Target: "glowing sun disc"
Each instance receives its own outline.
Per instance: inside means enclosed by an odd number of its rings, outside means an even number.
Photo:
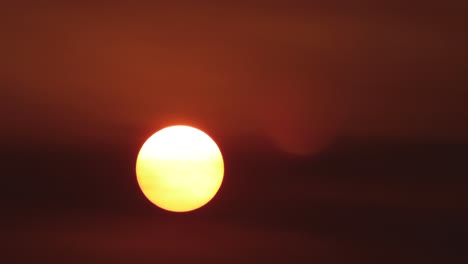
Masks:
[[[165,210],[176,212],[184,212],[197,209],[208,203],[217,193],[222,183],[224,172],[224,164],[221,152],[217,145],[207,134],[200,130],[192,127],[179,125],[167,127],[155,133],[143,144],[137,157],[136,168],[137,181],[143,193],[152,203]]]

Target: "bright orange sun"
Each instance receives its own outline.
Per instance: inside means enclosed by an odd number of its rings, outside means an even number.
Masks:
[[[221,185],[224,173],[224,164],[222,155],[216,143],[205,133],[195,128],[187,126],[171,126],[163,129],[152,135],[143,145],[137,158],[136,169],[137,181],[144,195],[153,203],[159,207],[169,211],[178,212],[184,212],[194,210],[206,204],[215,196]]]

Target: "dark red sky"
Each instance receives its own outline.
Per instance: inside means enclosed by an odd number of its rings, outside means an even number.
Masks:
[[[253,133],[272,139],[284,145],[311,145],[332,139],[338,135],[364,138],[462,140],[468,140],[468,109],[465,104],[468,98],[466,17],[464,1],[425,1],[409,3],[405,1],[363,1],[355,4],[332,1],[282,3],[268,1],[248,4],[233,3],[125,4],[90,3],[86,4],[2,4],[1,16],[0,69],[2,134],[10,139],[66,142],[94,139],[120,140],[118,131],[147,129],[152,132],[169,123],[188,122],[230,138]]]
[[[467,4],[463,1],[354,1],[313,1],[206,1],[202,3],[176,2],[158,4],[132,0],[130,4],[93,1],[89,3],[21,1],[1,2],[0,9],[0,244],[5,246],[0,256],[0,263],[367,263],[468,263],[466,251],[468,194],[468,63]],[[207,206],[188,214],[171,214],[156,208],[143,197],[135,179],[135,161],[139,149],[147,137],[164,126],[181,123],[195,126],[209,133],[220,146],[226,163],[225,177],[219,193]]]

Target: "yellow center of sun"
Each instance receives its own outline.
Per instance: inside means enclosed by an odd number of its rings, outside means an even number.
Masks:
[[[169,211],[180,212],[190,211],[199,208],[207,203],[215,196],[221,185],[224,173],[224,164],[222,155],[216,143],[206,134],[200,130],[187,126],[172,126],[163,129],[152,135],[143,145],[138,156],[136,166],[137,181],[144,195],[153,203],[159,207]]]

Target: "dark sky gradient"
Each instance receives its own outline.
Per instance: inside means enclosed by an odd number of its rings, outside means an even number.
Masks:
[[[468,40],[466,12],[468,5],[462,1],[362,1],[355,3],[336,1],[271,1],[151,4],[135,1],[131,4],[109,4],[106,0],[89,3],[0,3],[0,164],[2,169],[0,225],[1,263],[411,263],[468,263],[468,210]],[[194,125],[215,138],[224,155],[227,173],[220,191],[213,201],[195,212],[176,214],[160,210],[145,199],[138,187],[134,169],[139,148],[150,135],[165,126],[174,124]]]

